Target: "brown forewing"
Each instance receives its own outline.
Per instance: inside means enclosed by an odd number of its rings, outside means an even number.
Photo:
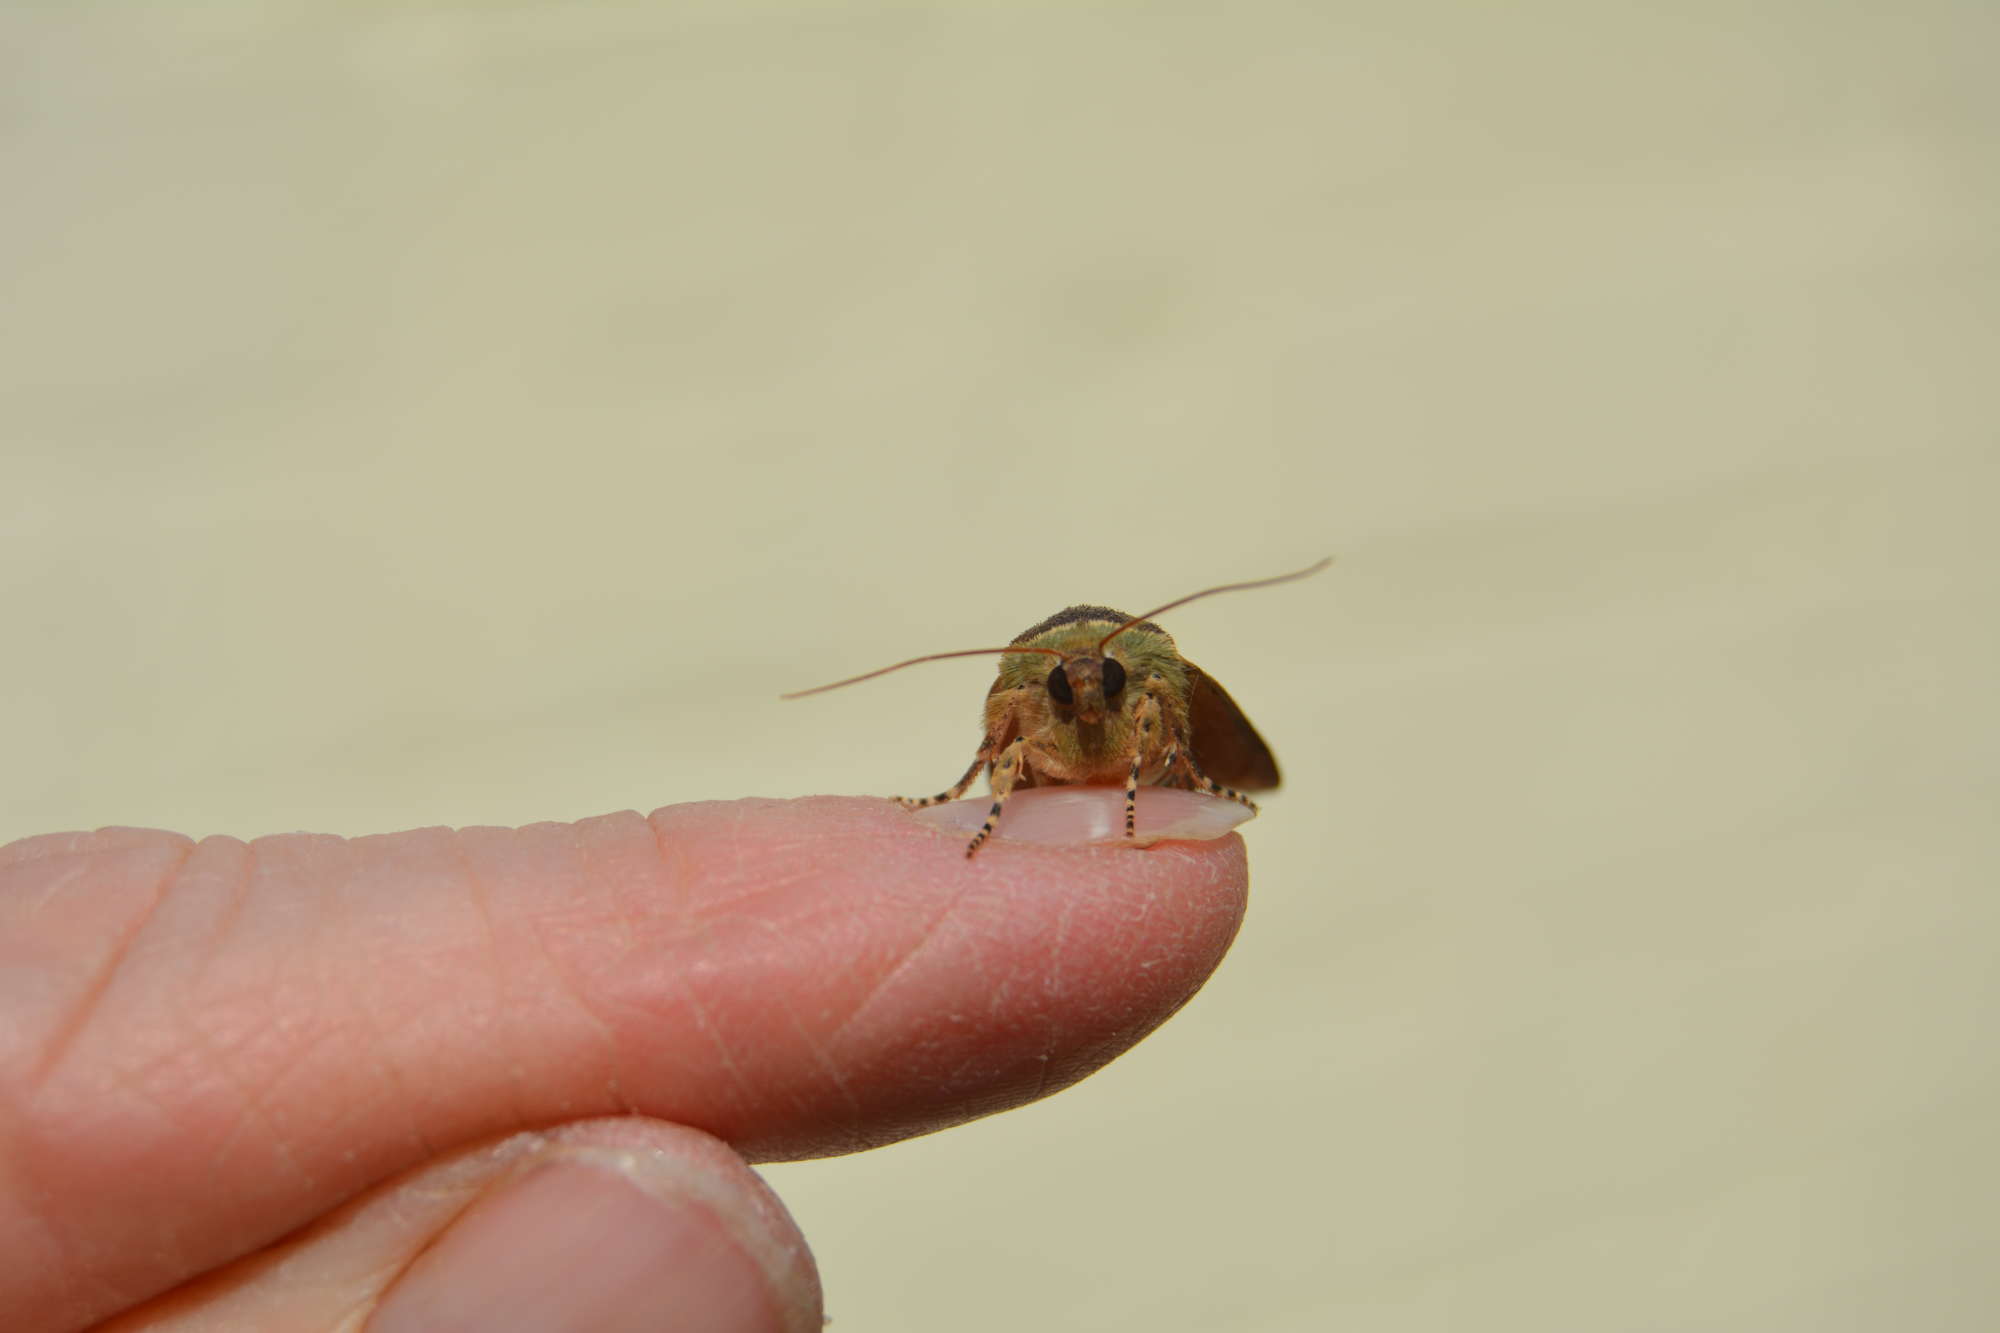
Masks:
[[[1242,791],[1274,790],[1281,782],[1278,767],[1270,749],[1235,702],[1215,679],[1189,662],[1189,719],[1191,746],[1198,764],[1213,781]]]

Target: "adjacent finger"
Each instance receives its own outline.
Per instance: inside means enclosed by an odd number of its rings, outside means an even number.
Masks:
[[[883,801],[818,798],[705,804],[522,829],[429,830],[353,840],[294,835],[245,843],[123,830],[31,840],[0,851],[0,1304],[35,1326],[74,1327],[265,1245],[378,1183],[471,1141],[585,1116],[634,1112],[703,1128],[762,1160],[851,1151],[1012,1106],[1068,1085],[1130,1046],[1186,1000],[1219,961],[1242,916],[1245,874],[1240,840],[1164,844],[1145,852],[993,844],[969,862],[961,835],[937,832]]]
[[[698,1131],[649,1120],[586,1121],[467,1150],[382,1186],[305,1231],[120,1318],[105,1333],[221,1333],[225,1330],[364,1330],[368,1333],[449,1333],[502,1328],[520,1333],[575,1333],[642,1328],[702,1329],[717,1333],[817,1333],[822,1326],[819,1283],[804,1240],[771,1190],[724,1144]]]

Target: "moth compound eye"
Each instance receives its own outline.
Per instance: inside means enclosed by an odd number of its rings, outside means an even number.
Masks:
[[[1050,672],[1046,683],[1050,694],[1060,703],[1066,705],[1074,704],[1074,697],[1070,682],[1062,666],[1058,665]]]
[[[1115,659],[1107,657],[1103,660],[1102,671],[1102,686],[1104,694],[1108,697],[1118,694],[1125,686],[1127,678],[1125,669],[1121,663]]]

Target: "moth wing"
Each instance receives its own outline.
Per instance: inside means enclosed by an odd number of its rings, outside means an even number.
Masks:
[[[1280,786],[1280,772],[1270,749],[1236,703],[1213,677],[1189,663],[1189,721],[1191,746],[1197,763],[1210,778],[1222,785],[1246,791],[1272,790]]]

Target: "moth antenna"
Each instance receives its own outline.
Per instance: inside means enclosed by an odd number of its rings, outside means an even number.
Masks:
[[[781,694],[780,699],[795,699],[828,691],[864,681],[924,662],[986,654],[1040,654],[1061,657],[1061,653],[1052,649],[1011,646],[1002,648],[985,648],[924,655],[852,677],[804,690]]]
[[[1097,646],[1096,653],[1100,656],[1111,641],[1136,626],[1161,614],[1200,599],[1223,593],[1260,588],[1302,579],[1322,571],[1333,563],[1333,557],[1328,556],[1303,569],[1273,577],[1216,586],[1173,600],[1142,615],[1132,618],[1103,638]]]

